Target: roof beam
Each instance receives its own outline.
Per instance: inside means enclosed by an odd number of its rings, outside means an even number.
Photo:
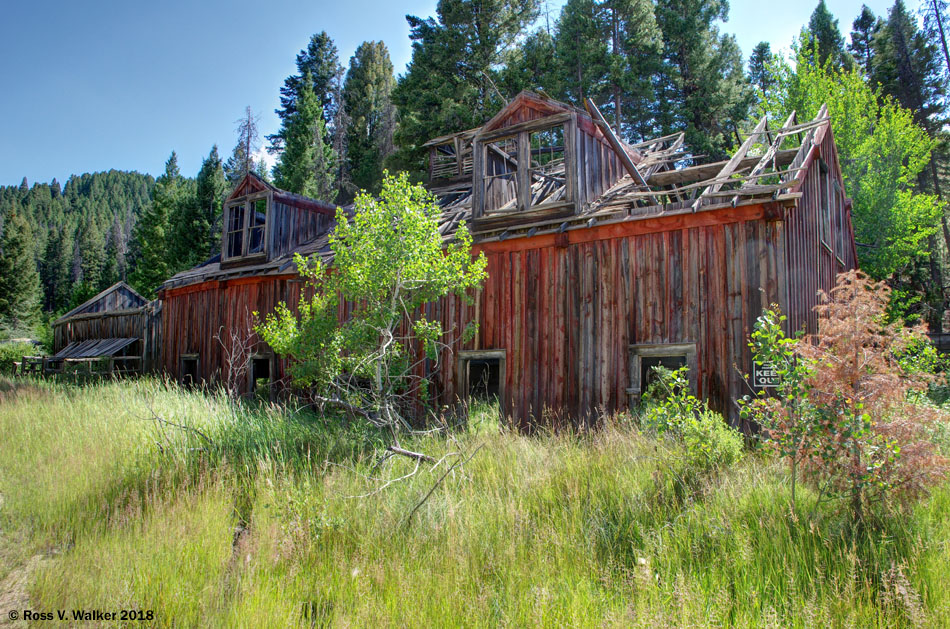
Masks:
[[[586,97],[585,105],[594,122],[600,129],[619,158],[624,167],[636,183],[649,192],[650,189],[645,180],[615,134],[608,124],[592,99]],[[650,198],[656,205],[658,203],[657,199],[651,195]]]
[[[756,177],[761,174],[776,155],[780,146],[783,142],[789,131],[796,122],[796,112],[793,110],[779,131],[771,142],[770,146],[750,172],[749,177],[739,188],[745,189],[756,184]],[[739,193],[733,197],[732,203],[735,204],[739,198]]]
[[[765,133],[766,119],[764,115],[751,133],[750,133],[730,160],[724,165],[715,178],[716,182],[708,186],[695,200],[692,207],[693,212],[697,211],[705,197],[709,194],[718,191],[722,186],[724,182],[722,180],[730,176],[746,155],[759,136]]]

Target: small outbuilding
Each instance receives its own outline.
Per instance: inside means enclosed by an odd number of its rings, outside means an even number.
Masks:
[[[62,316],[53,323],[53,355],[44,359],[43,373],[52,374],[74,371],[117,375],[150,372],[156,365],[156,357],[160,347],[161,331],[160,324],[161,302],[150,302],[124,282],[118,282]]]

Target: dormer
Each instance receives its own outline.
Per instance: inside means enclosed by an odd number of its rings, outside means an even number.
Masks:
[[[336,206],[275,188],[253,173],[248,173],[224,203],[223,215],[221,266],[236,266],[268,261],[292,251],[297,246],[313,239],[329,229],[335,216]]]
[[[248,174],[235,189],[225,203],[223,209],[222,252],[222,263],[252,262],[258,260],[267,260],[270,252],[268,233],[269,219],[273,202],[273,188],[254,174]]]
[[[476,132],[472,141],[474,164],[472,176],[473,194],[473,228],[477,231],[502,225],[511,226],[580,214],[586,204],[596,199],[625,174],[623,163],[602,131],[584,111],[524,90],[493,118]]]

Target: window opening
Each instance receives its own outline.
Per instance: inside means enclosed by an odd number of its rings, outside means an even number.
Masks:
[[[562,125],[530,133],[531,157],[531,205],[538,205],[551,201],[558,201],[564,196],[566,180],[564,130]]]
[[[193,387],[197,385],[199,381],[199,364],[198,357],[194,355],[181,356],[180,382],[184,386],[189,387]]]
[[[678,356],[647,356],[641,357],[641,365],[640,388],[641,392],[647,391],[650,385],[659,378],[654,368],[661,367],[671,371],[678,369],[686,365],[686,355],[680,355]]]
[[[518,208],[523,205],[518,197],[518,137],[508,137],[487,143],[486,148],[485,171],[485,188],[486,210],[497,211],[509,211]]]
[[[260,399],[267,400],[271,397],[271,357],[256,357],[252,359],[251,368],[251,382],[250,391],[253,397]]]
[[[505,366],[505,350],[466,350],[459,353],[458,373],[459,379],[460,396],[464,399],[492,401],[496,399],[501,400],[504,396]]]
[[[657,377],[653,368],[659,366],[673,371],[684,366],[688,367],[688,378],[692,391],[696,391],[696,377],[697,371],[696,348],[695,343],[677,343],[673,344],[647,344],[630,346],[629,381],[630,385],[627,391],[632,406],[639,403],[642,395]]]
[[[490,359],[473,359],[468,362],[468,389],[470,398],[482,400],[498,399],[500,391],[500,361],[497,357]]]
[[[227,239],[227,257],[238,257],[243,255],[244,215],[245,209],[244,204],[229,206],[228,216]]]
[[[266,224],[267,208],[267,199],[263,198],[253,201],[251,214],[249,218],[248,235],[248,254],[262,253],[264,249],[264,241]]]

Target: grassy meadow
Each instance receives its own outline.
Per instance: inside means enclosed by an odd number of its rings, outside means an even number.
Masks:
[[[433,456],[439,463],[420,463],[397,455],[377,465],[387,438],[365,427],[282,407],[234,404],[223,396],[186,391],[154,379],[75,386],[0,378],[0,598],[28,609],[152,610],[154,620],[134,626],[195,627],[615,626],[619,627],[746,626],[805,627],[950,626],[950,485],[941,487],[909,513],[898,514],[858,534],[836,504],[824,504],[812,514],[814,495],[802,490],[797,518],[790,514],[787,476],[776,461],[752,452],[730,469],[698,475],[687,469],[677,445],[650,438],[619,418],[595,433],[522,435],[504,431],[490,408],[477,409],[467,430],[406,437],[401,446]]]

